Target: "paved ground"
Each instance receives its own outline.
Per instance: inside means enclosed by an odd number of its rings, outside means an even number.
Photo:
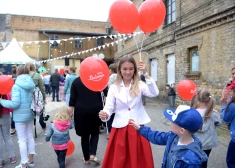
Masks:
[[[38,138],[35,139],[36,145],[36,151],[37,155],[35,157],[35,168],[57,168],[58,164],[56,160],[56,156],[52,147],[51,146],[51,142],[45,142],[43,132],[38,122],[37,124]],[[170,131],[169,122],[164,118],[163,111],[168,105],[159,102],[155,100],[147,100],[146,110],[152,120],[148,125],[154,129],[162,131]],[[229,134],[227,130],[222,130],[219,134],[220,143],[219,147],[213,149],[209,161],[209,168],[226,168],[225,158],[226,158],[227,145],[229,141]],[[67,168],[77,168],[75,167],[84,168],[100,168],[100,166],[95,165],[91,163],[90,165],[84,165],[82,159],[83,157],[81,149],[80,141],[80,137],[76,136],[75,131],[71,129],[70,135],[75,144],[75,152],[70,156],[66,158],[66,162]],[[165,147],[161,146],[152,145],[152,149],[154,158],[155,168],[160,168]],[[105,132],[100,134],[99,143],[97,153],[97,157],[102,160],[103,158],[107,143],[106,136]],[[59,107],[65,106],[65,102],[50,102],[50,99],[48,99],[48,103],[46,109],[49,115],[53,116]],[[14,165],[12,165],[7,162],[4,168],[12,168],[19,164],[20,160],[19,149],[16,136],[13,136],[13,140],[17,157],[17,163]],[[6,161],[7,156],[5,151],[4,157]],[[52,116],[47,123],[49,126]]]

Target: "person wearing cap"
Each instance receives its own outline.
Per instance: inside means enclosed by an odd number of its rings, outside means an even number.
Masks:
[[[193,134],[198,131],[201,127],[203,123],[202,118],[198,111],[195,109],[185,105],[179,105],[176,110],[172,108],[167,108],[164,112],[165,117],[171,121],[171,127],[172,131],[168,132],[153,131],[149,127],[145,126],[140,126],[137,122],[132,119],[129,120],[129,124],[135,127],[141,135],[145,137],[149,141],[154,144],[161,145],[166,145],[162,164],[162,168],[200,168],[203,162],[207,160],[207,156],[205,152],[201,148],[201,143],[199,139],[195,136]]]
[[[226,89],[230,91],[230,98],[232,98],[228,101],[229,100],[225,97],[223,97],[221,98],[222,108],[222,116],[224,121],[228,123],[231,123],[230,127],[231,135],[231,140],[229,144],[226,159],[226,161],[228,168],[234,168],[235,166],[235,151],[234,153],[235,147],[235,111],[235,81],[233,81]]]

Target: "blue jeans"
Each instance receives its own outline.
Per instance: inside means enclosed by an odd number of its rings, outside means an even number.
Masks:
[[[59,168],[65,168],[65,161],[67,149],[63,150],[55,150],[55,152],[57,156],[57,160],[59,164]]]
[[[10,114],[9,113],[4,115],[0,118],[0,161],[4,160],[3,159],[3,151],[1,151],[5,148],[2,147],[3,143],[2,140],[4,140],[6,147],[6,148],[8,152],[8,157],[10,158],[15,156],[13,144],[10,134],[10,130],[11,120]]]
[[[55,95],[58,102],[59,100],[59,82],[58,84],[56,83],[52,83],[51,88],[52,86],[52,101],[55,101]]]
[[[235,142],[234,142],[231,140],[229,144],[227,153],[226,160],[228,168],[234,168],[235,166],[235,151],[234,153],[235,149]]]
[[[46,94],[50,94],[49,95],[51,94],[50,89],[50,85],[48,84],[44,84],[45,88]]]

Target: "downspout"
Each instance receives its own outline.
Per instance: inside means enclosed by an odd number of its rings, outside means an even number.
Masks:
[[[51,59],[51,49],[50,46],[51,48],[50,43],[50,36],[49,35],[44,32],[46,31],[43,31],[43,34],[48,37],[49,41],[48,42],[48,51],[49,59]],[[49,63],[49,71],[51,75],[51,63]]]

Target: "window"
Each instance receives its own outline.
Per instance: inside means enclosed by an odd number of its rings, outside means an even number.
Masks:
[[[52,34],[50,40],[51,40],[58,40],[58,35]],[[55,41],[54,41],[52,45],[50,46],[53,48],[58,48],[59,44]]]
[[[167,11],[166,24],[169,24],[175,21],[176,19],[176,9],[175,11],[176,7],[175,9],[176,4],[175,6],[175,0],[167,0],[167,5],[166,3]]]
[[[199,55],[198,48],[194,48],[190,49],[190,71],[191,73],[198,72],[199,72]]]
[[[97,47],[100,46],[104,45],[104,38],[102,37],[100,38],[98,38],[97,41]],[[103,47],[100,48],[103,49]]]
[[[75,38],[74,43],[74,48],[78,48],[78,49],[82,48],[82,40],[80,40],[81,36],[74,36],[74,40]]]

